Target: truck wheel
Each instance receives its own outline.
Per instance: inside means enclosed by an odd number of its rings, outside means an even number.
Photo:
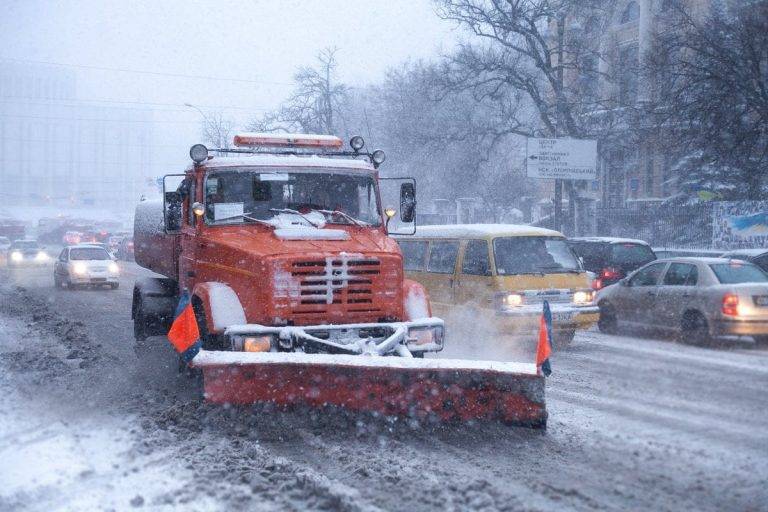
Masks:
[[[118,289],[119,285],[119,283],[111,283],[110,286],[112,290]]]
[[[134,314],[134,321],[133,325],[134,329],[134,337],[136,341],[143,341],[147,339],[146,331],[146,327],[147,321],[142,302],[139,298],[136,303]]]
[[[754,341],[757,345],[761,345],[768,346],[768,335],[762,335],[760,336],[753,336]]]
[[[202,302],[198,298],[193,298],[192,304],[200,335],[203,350],[228,350],[229,348],[226,343],[226,339],[224,336],[209,332]]]
[[[561,349],[565,348],[571,344],[575,336],[575,330],[571,329],[571,330],[558,331],[553,333],[553,348],[557,349]]]

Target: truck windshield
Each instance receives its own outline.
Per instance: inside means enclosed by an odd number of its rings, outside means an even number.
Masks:
[[[250,222],[254,219],[268,221],[286,210],[296,211],[302,214],[321,211],[326,218],[326,223],[352,224],[361,223],[377,226],[381,223],[375,180],[371,175],[353,175],[341,173],[289,172],[278,170],[229,169],[209,173],[205,183],[206,220],[210,224],[226,224]]]
[[[514,237],[496,238],[493,243],[496,268],[499,275],[523,274],[539,274],[573,272],[580,272],[580,266],[564,239],[532,236]]]

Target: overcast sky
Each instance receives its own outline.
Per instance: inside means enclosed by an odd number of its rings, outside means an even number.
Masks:
[[[256,109],[271,108],[288,93],[291,76],[298,66],[312,63],[319,49],[328,46],[339,46],[340,78],[354,85],[380,80],[386,69],[406,60],[433,56],[452,39],[450,25],[438,19],[429,0],[383,0],[355,1],[333,0],[134,0],[130,1],[96,0],[45,1],[41,0],[3,0],[4,12],[0,22],[0,57],[142,71],[233,78],[260,83],[210,80],[77,68],[79,77],[78,90],[81,99],[113,99],[165,103],[180,103]]]
[[[243,123],[254,115],[274,107],[291,92],[290,79],[298,66],[312,64],[320,48],[338,46],[339,78],[350,85],[363,85],[381,80],[387,69],[408,59],[433,58],[454,41],[451,25],[437,18],[430,0],[100,0],[3,0],[3,15],[0,22],[0,59],[60,63],[77,72],[78,100],[104,106],[104,100],[119,100],[119,108],[152,109],[157,153],[154,163],[186,162],[186,148],[200,140],[200,114],[182,105],[189,102],[208,112],[219,110]]]

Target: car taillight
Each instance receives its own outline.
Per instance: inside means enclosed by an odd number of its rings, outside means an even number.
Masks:
[[[722,314],[729,316],[737,316],[738,314],[739,297],[734,294],[729,293],[724,295],[722,301]]]
[[[599,275],[599,278],[603,280],[612,280],[621,278],[621,272],[614,268],[609,267],[603,269]]]
[[[596,291],[598,291],[604,287],[604,283],[603,283],[602,279],[598,278],[593,280],[591,284],[591,288]]]

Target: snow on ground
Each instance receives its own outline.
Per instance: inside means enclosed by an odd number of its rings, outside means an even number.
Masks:
[[[768,351],[747,344],[714,348],[689,347],[666,340],[625,335],[609,337],[596,332],[580,333],[570,347],[553,355],[554,374],[547,381],[549,424],[546,432],[490,424],[434,425],[348,414],[338,410],[282,411],[264,407],[223,407],[201,403],[199,381],[176,371],[176,359],[166,340],[158,337],[137,345],[131,337],[130,304],[132,280],[144,271],[127,264],[120,289],[73,292],[53,289],[50,269],[0,270],[0,510],[411,510],[415,511],[516,510],[546,511],[639,510],[678,511],[768,510],[768,409],[764,408]],[[530,347],[494,347],[493,341],[476,337],[454,351],[485,359],[529,352]]]

